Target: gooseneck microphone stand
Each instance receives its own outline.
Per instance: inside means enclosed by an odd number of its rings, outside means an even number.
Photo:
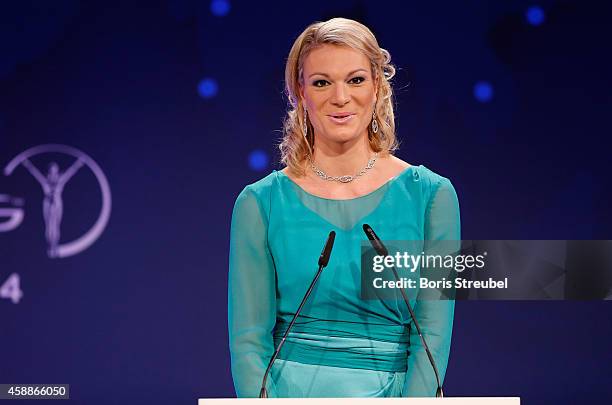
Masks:
[[[443,391],[441,382],[439,377],[439,373],[433,357],[422,333],[416,316],[406,294],[402,288],[399,289],[404,300],[421,341],[434,372],[437,384],[436,397],[443,398]],[[371,227],[367,224],[363,224],[363,229],[371,244],[379,256],[388,256],[389,254],[387,249]],[[395,266],[393,266],[392,269],[395,279],[399,281],[400,279],[397,273]]]
[[[266,388],[266,384],[268,375],[274,362],[278,356],[283,345],[289,333],[301,311],[304,305],[307,301],[313,290],[323,270],[328,264],[335,238],[335,232],[331,230],[323,250],[319,258],[318,263],[319,268],[300,304],[273,355],[270,360],[264,375],[262,382],[259,398],[268,398],[268,394]]]

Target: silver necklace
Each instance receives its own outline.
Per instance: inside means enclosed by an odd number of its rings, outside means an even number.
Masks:
[[[352,176],[351,175],[335,176],[329,176],[322,170],[316,166],[309,156],[310,164],[311,168],[315,174],[324,180],[329,181],[335,181],[343,183],[348,183],[352,181],[365,174],[368,170],[372,169],[378,157],[378,152],[376,152],[372,158],[368,161],[367,165],[356,174]]]

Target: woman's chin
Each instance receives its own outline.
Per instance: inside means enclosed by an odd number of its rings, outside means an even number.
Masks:
[[[337,143],[344,143],[353,142],[358,140],[362,137],[353,130],[349,130],[348,128],[345,130],[335,130],[330,132],[324,137],[327,141]]]

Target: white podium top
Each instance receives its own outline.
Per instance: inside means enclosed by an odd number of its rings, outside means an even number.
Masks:
[[[262,401],[270,401],[265,404],[276,405],[354,405],[432,405],[439,405],[442,403],[450,405],[520,405],[520,397],[450,397],[448,398],[270,398],[266,399],[252,398],[222,398],[210,399],[202,398],[198,400],[198,405],[229,405],[233,404],[242,405],[263,405]]]

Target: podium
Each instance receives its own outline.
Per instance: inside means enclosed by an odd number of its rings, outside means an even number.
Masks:
[[[443,398],[269,398],[265,399],[253,398],[200,398],[197,405],[262,405],[266,404],[273,405],[379,405],[520,405],[520,397],[447,397]]]

